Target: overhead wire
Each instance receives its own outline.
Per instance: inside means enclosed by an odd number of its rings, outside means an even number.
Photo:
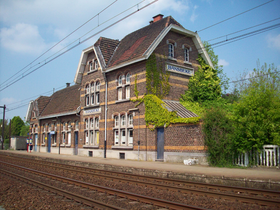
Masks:
[[[85,39],[81,41],[58,55],[47,61],[45,59],[45,62],[38,67],[36,68],[24,75],[20,76],[9,84],[2,88],[0,90],[1,91],[7,88],[13,84],[24,78],[32,73],[36,71],[47,64],[71,50],[78,46],[87,41],[98,34],[104,31],[120,22],[134,14],[145,8],[158,1],[159,0],[155,0],[151,2],[140,8],[138,6],[137,10],[129,14],[115,22],[101,30]],[[142,2],[144,1],[139,2],[141,3]],[[139,3],[138,4],[135,5],[138,5]]]
[[[248,12],[260,7],[272,2],[273,1],[275,0],[272,0],[267,2],[252,8],[243,12],[228,18],[219,22],[209,26],[200,30],[197,31],[200,32],[212,27],[224,22],[236,17]]]
[[[88,20],[73,31],[58,42],[50,48],[43,53],[30,63],[17,72],[6,80],[0,85],[0,87],[5,83],[15,76],[16,75],[23,71],[25,69],[36,61],[44,55],[55,47],[60,43],[77,31],[89,22],[107,9],[111,6],[117,1],[119,0],[116,0],[102,10],[97,14]]]

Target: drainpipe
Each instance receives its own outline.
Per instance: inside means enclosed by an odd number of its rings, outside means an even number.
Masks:
[[[106,158],[106,154],[107,140],[107,94],[108,84],[106,76],[106,74],[104,71],[103,74],[105,82],[105,132],[104,147],[104,158]]]

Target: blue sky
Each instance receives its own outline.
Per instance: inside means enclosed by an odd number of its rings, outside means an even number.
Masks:
[[[125,16],[153,1],[151,0],[142,1],[138,0],[105,0],[101,1],[83,0],[0,0],[0,90],[0,106],[7,105],[6,118],[11,119],[15,116],[20,116],[23,120],[27,111],[29,101],[35,99],[41,95],[49,95],[55,90],[65,87],[65,82],[73,83],[74,78],[82,50],[94,44],[100,36],[121,40],[124,36],[142,27],[147,26],[154,15],[161,14],[165,17],[170,15],[188,30],[197,31],[202,41],[207,41],[222,36],[224,37],[210,41],[212,44],[244,34],[280,23],[280,0],[181,0],[160,0],[97,35],[54,60],[49,62],[53,58],[64,50],[69,48],[88,37],[96,33]],[[259,58],[261,65],[265,62],[269,64],[274,63],[280,70],[280,27],[218,47],[214,46],[214,51],[219,57],[219,63],[224,66],[224,71],[231,81],[237,80],[243,71],[250,71],[257,66],[256,63]],[[30,65],[24,68],[62,39],[98,13],[99,15]],[[207,29],[201,30],[207,27],[263,4],[269,1],[269,3]],[[232,35],[224,36],[274,19],[276,20]],[[46,63],[47,64],[27,76],[25,74]],[[21,79],[7,88],[6,87],[13,79]],[[113,19],[108,20],[133,6],[134,7]],[[99,12],[115,1],[108,9],[101,13]],[[17,75],[10,80],[7,80],[15,74]],[[2,118],[2,110],[0,110],[0,118]]]

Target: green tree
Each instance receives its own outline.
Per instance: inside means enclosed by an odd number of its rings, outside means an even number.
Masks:
[[[202,102],[211,100],[215,100],[221,97],[221,85],[220,83],[221,81],[218,76],[218,72],[205,62],[203,58],[199,55],[198,59],[197,59],[199,62],[201,67],[195,72],[194,76],[189,79],[188,89],[182,97],[183,101],[187,100],[189,101],[198,102]]]
[[[220,85],[223,92],[225,92],[228,88],[229,86],[228,81],[229,83],[229,79],[223,71],[223,65],[219,65],[218,62],[219,62],[218,55],[215,54],[213,49],[210,44],[206,41],[204,41],[203,44],[209,56],[214,68],[217,72],[218,76],[220,80]]]
[[[4,139],[8,139],[9,137],[9,127],[8,120],[5,120],[4,123]],[[0,119],[0,135],[1,137],[0,138],[2,138],[3,126],[2,128],[3,124],[3,119]]]
[[[235,129],[234,136],[235,148],[240,152],[250,151],[252,149],[262,149],[263,144],[271,144],[280,145],[280,74],[273,64],[268,66],[267,63],[260,67],[259,61],[258,64],[257,69],[254,69],[253,72],[246,76],[251,79],[244,79],[244,82],[239,85],[240,98],[238,103],[235,104],[233,117]]]
[[[20,135],[21,136],[28,136],[30,125],[27,121],[21,128]]]
[[[19,116],[16,116],[12,118],[11,123],[11,135],[14,136],[20,136],[22,126],[24,126],[24,122],[23,121]]]

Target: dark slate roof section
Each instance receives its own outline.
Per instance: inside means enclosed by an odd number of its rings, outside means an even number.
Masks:
[[[52,97],[44,96],[40,96],[40,97],[36,99],[38,110],[37,109],[38,113],[36,114],[40,115],[43,111],[49,102],[51,98]]]
[[[51,96],[50,95],[50,100],[48,104],[44,110],[41,115],[41,117],[58,114],[64,113],[71,112],[75,111],[80,105],[80,90],[79,92],[80,85],[75,85],[71,86],[56,92]]]
[[[162,19],[158,21],[129,34],[122,39],[115,52],[107,67],[111,67],[128,61],[136,59],[141,57],[157,37],[162,31],[163,29],[167,27],[171,24],[174,24],[179,26],[182,27],[179,23],[170,16],[167,17]]]
[[[197,117],[199,116],[194,113],[186,109],[179,101],[163,100],[163,101],[167,106],[168,111],[176,111],[178,116],[182,118],[186,118]]]
[[[100,37],[98,41],[96,42],[94,46],[98,46],[103,56],[105,63],[106,64],[107,64],[114,52],[116,48],[120,42],[119,40],[115,40],[103,37]]]

